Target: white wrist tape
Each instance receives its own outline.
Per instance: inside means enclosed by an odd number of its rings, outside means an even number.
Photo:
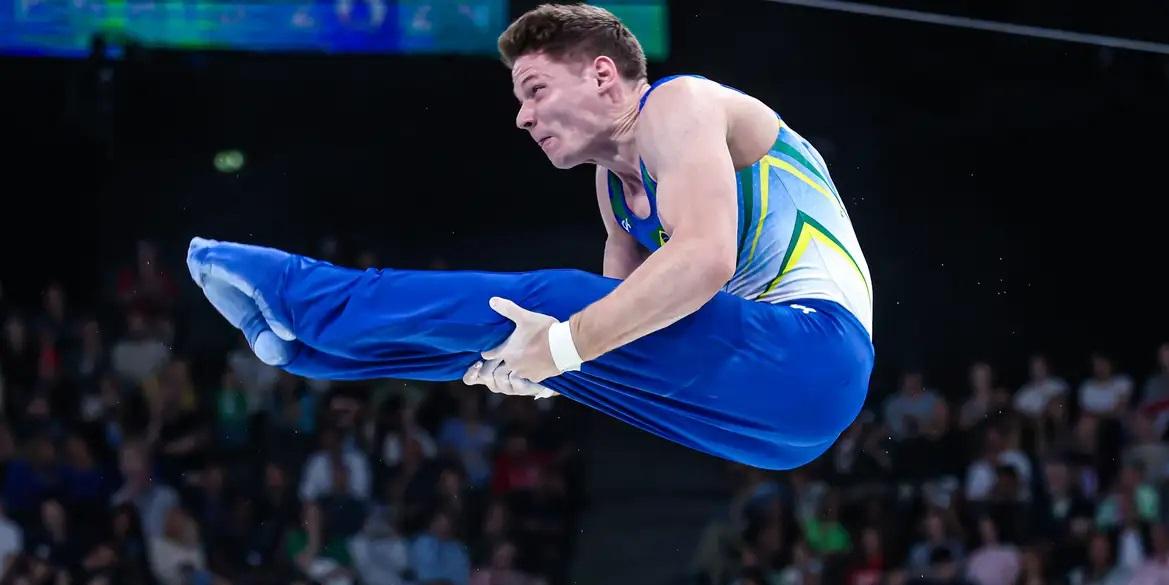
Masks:
[[[549,329],[548,338],[554,363],[561,372],[570,371],[579,371],[583,361],[579,355],[571,336],[570,325],[568,321],[554,323]]]

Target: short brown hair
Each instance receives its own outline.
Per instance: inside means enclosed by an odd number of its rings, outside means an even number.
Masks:
[[[503,62],[510,68],[519,57],[529,54],[543,52],[552,58],[561,61],[571,58],[594,58],[603,55],[612,59],[623,77],[632,80],[647,79],[646,57],[640,43],[628,28],[612,13],[602,8],[583,4],[544,4],[527,12],[511,24],[499,37],[498,46]]]

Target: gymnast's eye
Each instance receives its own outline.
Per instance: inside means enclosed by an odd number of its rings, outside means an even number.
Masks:
[[[544,85],[537,85],[532,88],[532,94],[533,96],[537,96],[541,90],[545,89],[547,87]]]

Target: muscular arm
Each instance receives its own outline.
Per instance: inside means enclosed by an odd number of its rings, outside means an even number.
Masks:
[[[733,274],[736,265],[737,193],[734,170],[727,144],[727,124],[725,112],[696,85],[684,79],[659,88],[639,121],[638,146],[644,162],[658,175],[658,216],[670,231],[671,239],[641,264],[613,292],[571,317],[571,330],[579,355],[587,361],[678,321],[707,303]]]
[[[603,276],[624,280],[640,266],[648,254],[648,250],[641,246],[631,235],[620,228],[613,212],[609,198],[607,170],[598,166],[596,176],[596,191],[598,204],[607,235],[604,251],[603,266]]]

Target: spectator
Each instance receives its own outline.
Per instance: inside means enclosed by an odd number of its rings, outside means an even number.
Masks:
[[[822,501],[817,515],[804,521],[803,526],[804,537],[812,551],[817,554],[831,555],[848,553],[852,548],[852,543],[848,532],[840,521],[840,506],[836,492],[829,492]]]
[[[81,555],[81,541],[70,530],[64,507],[54,498],[43,500],[39,507],[39,516],[35,529],[27,537],[25,547],[39,558],[60,569],[72,572],[80,565]]]
[[[517,554],[516,546],[509,542],[501,542],[496,544],[491,553],[489,565],[476,568],[469,581],[469,585],[547,585],[544,580],[526,573],[516,568],[515,561]]]
[[[492,473],[492,494],[497,497],[516,490],[533,490],[540,476],[547,468],[551,462],[551,454],[530,450],[528,437],[522,430],[512,429],[504,436],[503,447],[495,461]]]
[[[900,440],[916,435],[921,427],[936,411],[936,407],[940,399],[936,393],[924,387],[922,373],[915,371],[910,371],[903,375],[900,391],[885,402],[884,415],[886,425],[890,428],[895,439]]]
[[[405,539],[400,536],[395,528],[390,514],[383,510],[370,516],[363,530],[350,541],[349,550],[362,583],[381,585],[401,585],[405,583],[404,577],[409,569],[409,550]]]
[[[6,505],[0,504],[0,574],[3,574],[14,561],[24,546],[24,537],[22,528],[7,516]]]
[[[135,310],[127,315],[127,330],[125,336],[114,345],[111,356],[112,368],[123,380],[137,386],[142,386],[149,377],[159,372],[170,359],[170,349],[161,341],[150,335],[144,315]]]
[[[971,553],[967,566],[967,578],[977,585],[1013,585],[1021,572],[1021,557],[1019,551],[1013,546],[1000,541],[998,528],[993,520],[986,515],[977,520],[981,545]]]
[[[58,463],[56,446],[48,435],[41,433],[26,443],[25,454],[11,462],[7,467],[4,479],[3,497],[6,510],[11,511],[17,521],[25,526],[31,525],[33,520],[39,513],[39,507],[42,500],[60,491],[63,485],[62,470]]]
[[[1091,538],[1087,557],[1084,564],[1072,571],[1068,576],[1069,585],[1129,585],[1130,571],[1115,564],[1112,551],[1112,543],[1105,533],[1096,533]]]
[[[971,429],[978,425],[983,423],[990,417],[1001,413],[1006,404],[1003,393],[994,387],[993,371],[989,364],[980,361],[971,367],[969,378],[971,396],[962,406],[959,416],[959,428],[964,431]]]
[[[150,453],[147,446],[140,441],[128,441],[120,450],[120,465],[124,480],[122,488],[115,493],[112,499],[114,506],[126,503],[132,504],[141,518],[143,531],[148,541],[162,535],[172,508],[178,505],[178,494],[167,485],[155,481],[150,466]]]
[[[1097,514],[1097,524],[1101,529],[1114,528],[1121,523],[1121,504],[1133,505],[1136,516],[1143,522],[1155,522],[1159,517],[1159,495],[1154,486],[1146,482],[1142,467],[1135,463],[1124,466],[1115,486],[1099,506]]]
[[[181,358],[170,361],[155,384],[150,384],[144,389],[151,408],[150,426],[148,432],[157,453],[160,475],[177,486],[185,473],[199,469],[204,465],[204,457],[212,442],[211,425],[197,408],[197,395],[187,362]]]
[[[1084,497],[1072,480],[1070,468],[1064,460],[1052,459],[1044,463],[1044,476],[1043,488],[1034,506],[1036,534],[1048,542],[1057,542],[1072,536],[1072,522],[1077,518],[1094,518],[1094,505]]]
[[[1008,444],[1008,438],[1003,430],[997,427],[989,427],[985,430],[982,455],[972,463],[967,470],[965,488],[966,498],[973,501],[989,500],[999,475],[997,470],[999,465],[1009,465],[1016,470],[1018,479],[1018,499],[1027,500],[1031,475],[1031,465],[1026,456]]]
[[[438,449],[433,439],[427,431],[417,423],[415,416],[416,409],[396,396],[383,402],[380,415],[384,417],[380,431],[382,438],[379,442],[381,449],[381,460],[387,466],[392,467],[401,463],[404,441],[409,440],[415,441],[425,459],[433,459],[438,455]]]
[[[1125,463],[1131,465],[1138,465],[1146,471],[1147,479],[1150,483],[1160,484],[1169,479],[1169,444],[1159,439],[1157,430],[1151,417],[1143,411],[1138,410],[1129,416],[1128,430],[1132,437],[1130,443],[1124,452],[1123,458]]]
[[[1153,526],[1151,530],[1151,553],[1146,561],[1135,570],[1129,585],[1162,585],[1169,582],[1169,527],[1162,523]]]
[[[165,316],[171,314],[177,294],[177,289],[169,273],[159,260],[157,246],[148,240],[139,240],[136,249],[136,262],[131,266],[124,266],[118,272],[116,285],[118,298],[124,307],[129,311],[141,314],[151,329],[165,325]],[[166,338],[165,329],[155,330]]]
[[[861,534],[860,550],[850,562],[848,566],[846,584],[851,585],[880,585],[887,565],[884,541],[880,532],[876,527],[865,527]]]
[[[1152,418],[1155,422],[1158,437],[1163,437],[1169,429],[1169,342],[1163,344],[1158,348],[1157,357],[1158,371],[1147,380],[1142,392],[1140,407],[1141,411]]]
[[[64,463],[61,467],[62,481],[61,495],[64,503],[77,518],[83,527],[97,525],[103,518],[101,514],[104,506],[108,503],[116,485],[111,472],[100,464],[94,455],[88,439],[79,432],[73,432],[66,439],[64,447]]]
[[[1051,373],[1047,359],[1037,355],[1030,360],[1029,379],[1017,392],[1014,399],[1014,406],[1018,412],[1032,419],[1036,419],[1042,416],[1053,399],[1067,395],[1068,386],[1067,382]]]
[[[230,451],[240,449],[248,443],[250,426],[249,409],[246,396],[233,370],[229,367],[225,369],[221,377],[220,387],[216,399],[216,441],[219,446]]]
[[[68,361],[67,379],[78,389],[80,399],[76,414],[82,419],[88,421],[94,420],[100,407],[100,386],[102,377],[111,369],[110,357],[104,345],[98,322],[92,318],[82,322],[79,349],[73,353]]]
[[[476,488],[486,487],[491,471],[491,465],[488,455],[496,440],[496,431],[480,417],[480,404],[483,395],[480,393],[466,392],[460,401],[460,410],[458,418],[449,418],[442,425],[438,439],[440,448],[453,454],[461,463],[468,476],[472,486]]]
[[[410,547],[410,564],[414,568],[417,580],[422,583],[445,580],[454,585],[467,585],[470,578],[470,562],[465,545],[454,537],[451,517],[444,511],[436,511],[431,518],[428,530],[415,538]]]
[[[792,561],[779,574],[778,582],[782,585],[814,585],[820,583],[820,576],[823,571],[823,563],[817,558],[808,542],[801,539],[794,546],[792,552]]]
[[[1128,406],[1132,395],[1133,386],[1131,378],[1123,374],[1117,374],[1114,370],[1114,363],[1110,358],[1101,354],[1095,354],[1092,358],[1092,365],[1093,377],[1083,382],[1079,390],[1080,407],[1086,412],[1103,417],[1119,417]]]
[[[252,414],[267,406],[272,399],[272,394],[280,377],[282,370],[263,363],[250,348],[245,337],[239,335],[236,347],[228,354],[227,363],[229,368],[247,399],[247,413]]]
[[[197,526],[181,507],[175,506],[169,509],[162,532],[150,540],[149,556],[153,573],[161,585],[185,585],[192,582],[191,575],[206,574],[207,566],[206,555],[200,542]]]
[[[962,535],[957,529],[957,523],[947,516],[940,510],[931,509],[926,515],[922,524],[924,539],[914,544],[910,551],[907,565],[911,571],[923,573],[927,573],[934,564],[937,550],[943,550],[947,551],[947,559],[958,564],[962,563],[965,551],[962,542]]]
[[[333,491],[337,485],[343,485],[345,493],[359,500],[366,500],[370,497],[371,477],[367,459],[358,451],[343,446],[340,432],[332,427],[323,429],[320,435],[320,449],[311,455],[307,461],[300,485],[299,495],[302,502],[312,502]],[[345,470],[345,479],[339,483],[336,472],[340,470]]]
[[[25,397],[34,389],[38,376],[38,351],[30,336],[24,321],[18,313],[12,313],[6,318],[3,341],[0,345],[0,369],[4,374],[5,383],[4,410],[10,416],[16,416],[23,410]]]
[[[248,553],[249,563],[255,566],[275,566],[278,557],[279,549],[285,536],[299,519],[300,513],[300,506],[293,488],[288,480],[285,470],[273,462],[268,462],[264,468],[262,486],[255,498],[255,521],[254,530],[251,535]]]
[[[961,564],[954,558],[949,550],[944,548],[937,548],[930,555],[928,569],[918,574],[908,581],[909,585],[976,585],[961,575]]]
[[[42,313],[38,319],[36,324],[38,332],[47,334],[47,338],[54,340],[55,350],[60,353],[64,353],[72,348],[76,331],[68,313],[64,288],[59,283],[53,282],[46,287],[42,294]]]

